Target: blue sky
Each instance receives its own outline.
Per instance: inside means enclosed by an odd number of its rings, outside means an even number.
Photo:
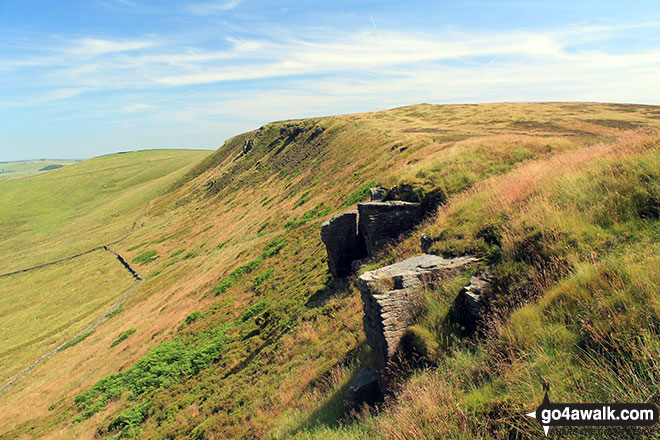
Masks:
[[[656,1],[415,1],[267,1],[245,0],[154,1],[138,0],[0,0],[0,161],[39,158],[86,158],[106,153],[145,148],[217,148],[228,137],[276,120],[377,110],[416,103],[469,103],[507,101],[598,101],[660,104],[660,9]]]

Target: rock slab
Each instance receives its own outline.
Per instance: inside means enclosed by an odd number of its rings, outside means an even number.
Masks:
[[[381,376],[385,375],[388,366],[394,357],[402,337],[409,326],[413,323],[420,306],[420,293],[425,283],[444,274],[464,267],[479,260],[471,256],[448,259],[433,255],[423,254],[386,267],[364,273],[357,279],[357,286],[361,293],[364,311],[363,323],[366,339],[371,348],[376,360],[376,366]]]
[[[464,288],[456,299],[456,305],[459,312],[459,321],[467,330],[475,330],[478,324],[482,319],[485,311],[489,295],[491,291],[491,284],[493,276],[492,269],[487,267],[487,270],[477,276],[471,277],[469,285]]]
[[[398,201],[371,201],[373,202],[358,203],[359,221],[358,228],[360,233],[364,238],[366,246],[367,255],[371,257],[384,248],[394,239],[400,235],[412,229],[419,223],[423,216],[424,212],[423,207],[418,203]]]
[[[383,400],[383,395],[379,387],[379,378],[378,374],[369,368],[364,368],[359,374],[356,380],[348,388],[346,396],[346,401],[351,408],[358,408],[364,404],[373,405]]]

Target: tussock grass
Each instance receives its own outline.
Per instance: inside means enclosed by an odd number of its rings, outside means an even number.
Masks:
[[[442,356],[433,358],[434,365],[403,384],[394,401],[381,413],[337,429],[317,428],[309,432],[308,438],[389,438],[396,439],[532,437],[538,435],[539,426],[519,416],[534,409],[543,400],[541,383],[550,383],[552,401],[573,402],[658,402],[658,326],[660,315],[655,306],[660,286],[659,245],[660,143],[640,135],[636,143],[596,147],[587,154],[574,153],[524,167],[510,176],[483,184],[444,209],[430,229],[438,241],[435,251],[452,254],[458,249],[490,257],[496,273],[493,313],[486,338],[476,340],[455,338]],[[419,324],[435,334],[439,345],[447,331],[447,310],[450,305],[445,292],[457,293],[458,283],[449,278],[435,292],[427,292],[427,304]],[[490,221],[492,242],[482,238],[486,212]],[[591,438],[590,434],[567,428],[564,432],[575,438]],[[638,435],[651,435],[649,430],[641,430]]]

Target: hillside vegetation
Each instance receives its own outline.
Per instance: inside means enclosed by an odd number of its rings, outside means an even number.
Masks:
[[[50,171],[73,164],[80,161],[72,160],[53,160],[43,159],[41,160],[16,161],[0,162],[0,182],[9,180],[13,180],[32,176]]]
[[[541,403],[543,381],[551,384],[553,401],[657,401],[659,354],[658,321],[660,202],[660,108],[649,106],[570,103],[543,104],[419,105],[381,112],[273,123],[234,138],[185,172],[167,193],[153,200],[133,233],[115,247],[147,278],[116,316],[102,323],[96,331],[39,367],[10,390],[0,402],[0,436],[10,438],[324,438],[424,439],[443,438],[537,438],[542,429],[523,415]],[[349,413],[343,399],[348,384],[371,359],[362,331],[361,301],[352,281],[334,283],[329,276],[319,224],[363,198],[371,185],[409,184],[418,197],[443,201],[439,209],[408,236],[362,266],[362,272],[417,254],[422,232],[433,239],[432,253],[448,256],[473,254],[494,267],[494,312],[484,335],[476,338],[457,326],[450,310],[455,297],[478,267],[462,272],[426,289],[424,309],[412,331],[421,359],[400,374],[393,396],[378,410]],[[53,206],[46,211],[53,217],[63,215]],[[88,215],[102,223],[106,212]],[[39,254],[51,255],[33,240]]]
[[[208,155],[208,151],[177,150],[147,150],[99,157],[26,179],[0,182],[0,205],[7,207],[0,212],[0,273],[10,272],[65,257],[119,238],[126,234],[147,203],[166,189],[194,163]]]

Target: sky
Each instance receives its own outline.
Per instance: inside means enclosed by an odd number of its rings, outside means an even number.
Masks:
[[[660,104],[660,9],[656,1],[533,1],[511,0],[367,1],[161,0],[0,0],[0,161],[45,158],[87,158],[109,153],[147,148],[217,148],[228,138],[272,121],[378,110],[425,102],[435,104],[516,101],[588,101]]]

